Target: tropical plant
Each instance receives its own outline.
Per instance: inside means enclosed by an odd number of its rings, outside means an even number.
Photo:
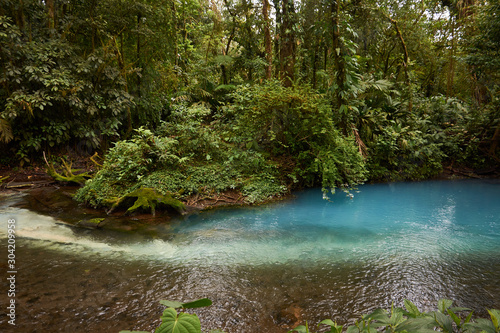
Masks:
[[[478,318],[475,322],[471,320],[473,312],[470,309],[458,307],[451,307],[453,303],[452,300],[442,299],[438,301],[438,308],[436,311],[424,312],[420,312],[416,306],[409,300],[404,300],[404,308],[399,308],[392,306],[389,312],[380,308],[375,310],[369,314],[365,315],[353,325],[348,326],[345,331],[347,333],[369,333],[382,332],[386,333],[407,332],[429,333],[439,331],[437,332],[458,333],[464,332],[477,333],[481,332],[494,333],[499,333],[500,311],[492,309],[488,311],[491,319]],[[326,325],[330,327],[329,333],[342,333],[344,326],[338,325],[331,320],[324,320],[317,326]],[[288,332],[307,333],[311,332],[306,323]],[[465,317],[458,313],[470,311]]]
[[[487,310],[491,319],[480,318],[472,320],[473,313],[469,308],[452,307],[453,301],[446,299],[438,300],[438,310],[427,312],[421,312],[415,304],[405,299],[403,308],[399,308],[392,305],[390,311],[379,308],[368,314],[362,316],[360,320],[346,328],[330,319],[323,320],[316,326],[321,327],[328,327],[330,333],[343,333],[345,328],[345,333],[374,333],[378,332],[391,333],[402,332],[429,333],[434,332],[457,333],[500,333],[500,310],[491,309]],[[162,322],[154,333],[201,333],[201,324],[197,315],[184,312],[177,313],[176,309],[189,309],[209,306],[213,303],[207,298],[185,303],[161,300],[161,304],[167,306],[161,317]],[[312,333],[307,322],[306,324],[298,326],[287,333]],[[145,331],[120,331],[120,333],[145,333]],[[210,330],[211,333],[223,332],[219,330]],[[460,314],[469,311],[466,316]]]
[[[167,306],[161,317],[162,322],[159,327],[156,328],[155,333],[201,333],[201,324],[197,315],[184,312],[178,313],[176,309],[182,309],[180,310],[204,307],[210,306],[213,302],[209,299],[205,298],[203,299],[199,299],[195,301],[184,303],[173,301],[160,300],[160,304]],[[144,331],[130,331],[120,331],[120,333],[147,333]],[[218,331],[209,331],[213,333],[222,331],[216,330]]]
[[[260,85],[245,85],[238,87],[233,96],[234,101],[231,107],[226,108],[220,119],[226,122],[229,135],[233,142],[244,145],[249,149],[267,151],[272,158],[283,161],[282,166],[293,180],[308,186],[319,185],[324,188],[347,187],[358,184],[365,179],[364,162],[353,137],[341,134],[334,124],[332,110],[324,96],[305,85],[285,87],[278,80],[269,80]]]

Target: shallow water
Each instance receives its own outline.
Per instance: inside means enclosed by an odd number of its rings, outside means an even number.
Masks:
[[[433,309],[440,298],[453,299],[456,305],[473,308],[480,315],[485,315],[485,308],[500,308],[500,183],[496,181],[436,181],[364,185],[350,199],[343,192],[330,196],[331,201],[323,201],[320,189],[299,192],[294,199],[258,207],[215,210],[156,225],[143,232],[81,229],[62,221],[12,206],[25,198],[15,196],[0,198],[0,245],[5,249],[7,219],[16,218],[17,294],[17,332],[117,332],[121,329],[151,330],[156,327],[163,307],[157,301],[164,299],[187,301],[203,297],[210,297],[214,303],[211,307],[197,310],[203,329],[220,328],[228,332],[284,332],[297,321],[315,323],[328,317],[342,323],[350,323],[364,313],[378,307],[390,307],[392,302],[400,306],[406,297],[425,310]],[[0,331],[11,329],[3,314],[0,319]]]

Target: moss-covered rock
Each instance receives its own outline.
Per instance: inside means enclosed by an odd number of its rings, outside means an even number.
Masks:
[[[80,227],[95,229],[93,228],[98,228],[102,225],[100,224],[106,219],[104,218],[91,218],[93,219],[88,219],[80,220],[76,225]]]

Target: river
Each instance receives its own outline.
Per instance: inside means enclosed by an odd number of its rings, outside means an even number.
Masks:
[[[156,218],[153,223],[130,230],[111,228],[88,229],[74,226],[76,220],[65,214],[28,210],[29,193],[0,196],[0,246],[7,249],[7,220],[16,220],[16,327],[8,324],[7,303],[2,301],[0,328],[2,332],[116,332],[122,330],[152,330],[158,326],[163,306],[158,303],[161,299],[187,301],[207,297],[213,301],[213,306],[195,310],[201,320],[203,330],[219,328],[229,333],[243,332],[285,332],[297,322],[313,325],[328,317],[340,323],[351,323],[361,315],[379,307],[390,308],[391,304],[402,306],[404,298],[411,300],[422,310],[433,310],[441,298],[452,299],[455,305],[474,309],[478,316],[487,316],[486,308],[500,308],[500,182],[496,180],[459,180],[391,183],[362,185],[349,196],[341,192],[330,196],[330,200],[323,200],[320,189],[305,190],[286,200],[256,207],[226,208],[170,219]],[[9,271],[5,249],[0,261],[3,272]],[[2,299],[7,301],[8,281],[2,280]],[[126,218],[126,223],[139,225],[135,218]]]

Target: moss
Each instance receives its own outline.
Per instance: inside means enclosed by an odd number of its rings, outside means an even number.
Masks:
[[[0,183],[1,185],[3,181],[9,178],[9,176],[1,177],[0,175]]]
[[[81,171],[81,170],[72,169],[72,163],[70,162],[69,164],[61,158],[62,166],[62,174],[58,173],[53,165],[54,164],[49,163],[46,158],[44,152],[44,158],[47,165],[47,173],[55,180],[59,182],[65,182],[74,183],[82,185],[89,179],[93,177],[87,172],[76,174],[74,173]]]
[[[145,210],[150,210],[154,216],[157,208],[164,207],[169,207],[174,209],[180,213],[185,213],[185,205],[180,201],[174,198],[169,194],[165,194],[158,193],[154,188],[141,188],[133,191],[116,200],[113,204],[109,212],[111,212],[119,207],[128,206],[132,198],[133,204],[125,211],[128,213],[132,213],[140,209]]]
[[[106,219],[104,218],[94,218],[90,219],[80,220],[76,225],[80,227],[82,227],[94,229],[100,227],[100,224]]]

